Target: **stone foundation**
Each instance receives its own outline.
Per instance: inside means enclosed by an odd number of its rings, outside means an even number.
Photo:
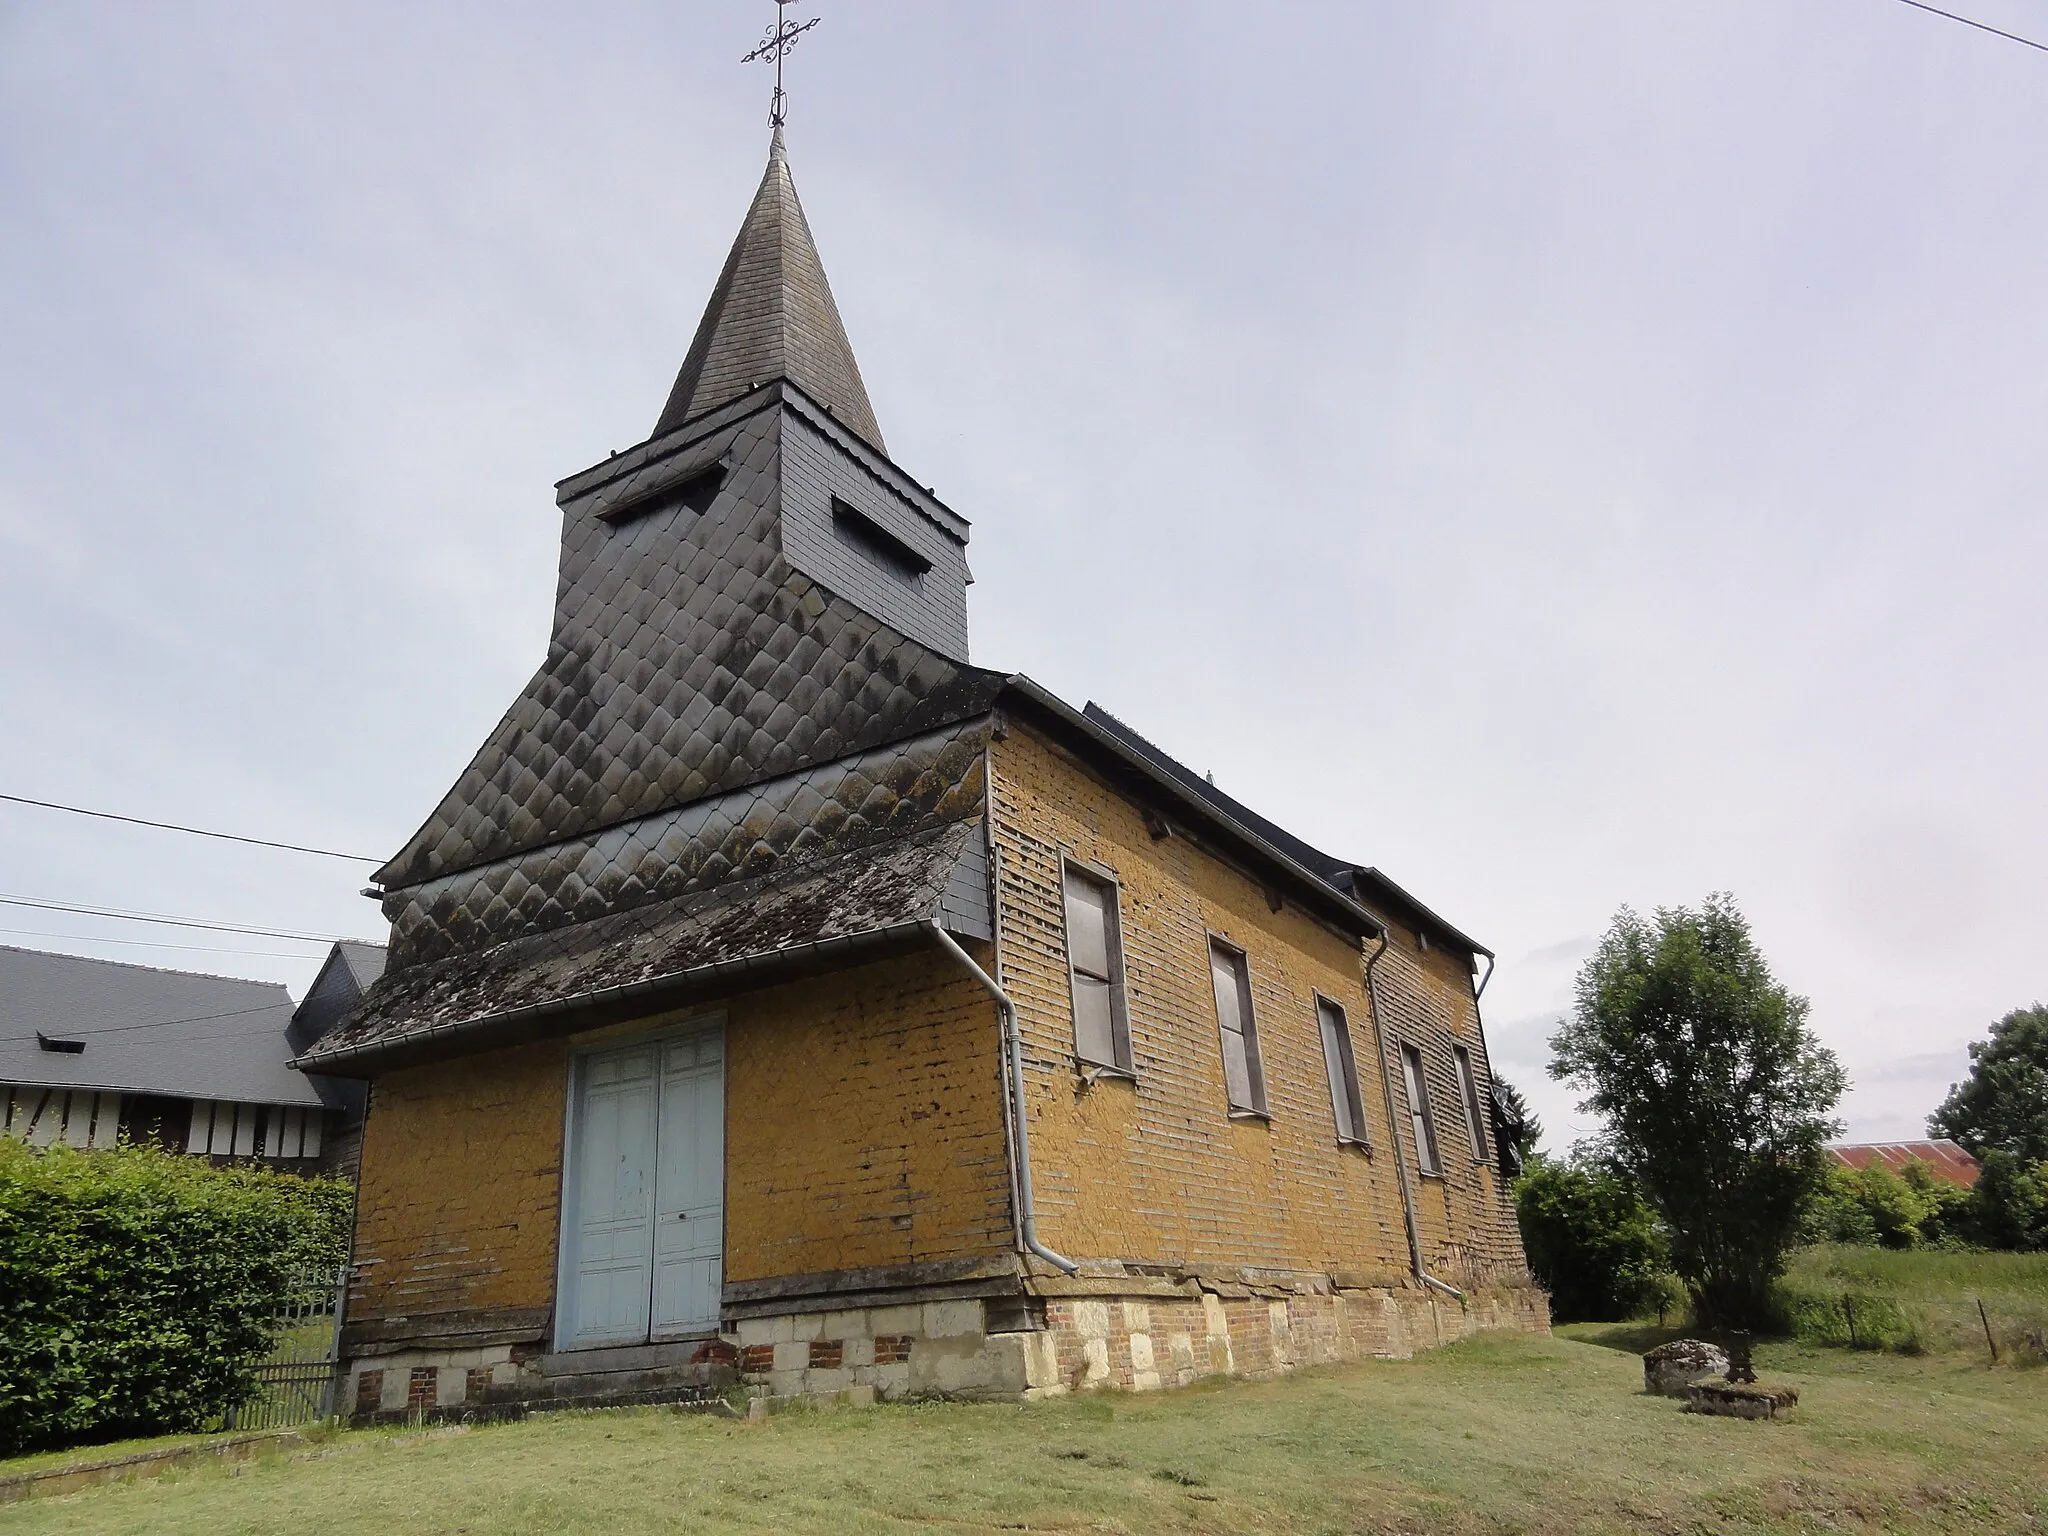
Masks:
[[[1095,1389],[1156,1390],[1215,1376],[1274,1377],[1302,1367],[1374,1358],[1401,1358],[1487,1330],[1548,1333],[1548,1298],[1526,1283],[1467,1289],[1462,1301],[1407,1283],[1348,1288],[1320,1275],[1253,1285],[1132,1275],[1031,1280],[1025,1293],[741,1317],[716,1339],[548,1354],[535,1345],[504,1345],[464,1351],[405,1350],[351,1361],[340,1404],[360,1422],[407,1417],[478,1417],[546,1405],[663,1402],[721,1405],[736,1383],[750,1397],[840,1399],[858,1402],[928,1398],[1026,1400]]]

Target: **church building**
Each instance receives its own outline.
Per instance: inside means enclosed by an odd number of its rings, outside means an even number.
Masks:
[[[758,1395],[1029,1397],[1104,1386],[1143,1389],[1421,1349],[1485,1328],[1545,1329],[1548,1306],[1524,1272],[1474,982],[1489,953],[1372,868],[1324,854],[1221,793],[1109,713],[969,662],[967,521],[891,460],[794,189],[779,128],[762,181],[651,437],[558,484],[563,529],[552,638],[543,664],[450,792],[377,878],[392,935],[384,975],[296,1064],[369,1083],[341,1401],[360,1417],[501,1412],[522,1401],[706,1401],[741,1385]]]

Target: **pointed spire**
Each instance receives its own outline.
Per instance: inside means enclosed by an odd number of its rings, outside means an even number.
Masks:
[[[655,432],[656,437],[763,382],[786,377],[833,411],[835,419],[877,448],[886,450],[788,168],[782,130],[775,128],[765,175],[719,278]]]

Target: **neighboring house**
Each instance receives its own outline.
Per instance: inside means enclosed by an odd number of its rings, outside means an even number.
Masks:
[[[345,1345],[359,1415],[451,1410],[518,1397],[713,1393],[736,1375],[767,1391],[1021,1395],[1106,1384],[1143,1388],[1422,1347],[1486,1326],[1545,1328],[1490,1135],[1491,1082],[1474,981],[1482,949],[1371,868],[1325,855],[1226,797],[1108,715],[967,662],[965,520],[889,459],[795,195],[778,132],[766,174],[652,438],[560,483],[563,535],[554,634],[543,666],[426,824],[378,876],[393,929],[389,968],[363,1003],[299,1061],[372,1082]]]
[[[1834,1158],[1847,1167],[1859,1170],[1874,1164],[1884,1166],[1895,1174],[1902,1173],[1910,1162],[1921,1162],[1934,1177],[1966,1189],[1974,1187],[1980,1172],[1980,1162],[1951,1139],[1860,1144],[1830,1144],[1827,1149]]]
[[[360,1085],[298,1073],[290,1064],[294,1051],[314,1043],[322,1029],[296,1020],[292,999],[281,985],[0,946],[0,1130],[39,1145],[110,1146],[122,1138],[223,1161],[253,1160],[300,1171],[353,1172],[362,1118]],[[322,973],[330,1025],[381,969],[377,946],[350,945],[357,955],[344,961],[338,945]],[[366,980],[345,988],[327,979],[338,963]]]

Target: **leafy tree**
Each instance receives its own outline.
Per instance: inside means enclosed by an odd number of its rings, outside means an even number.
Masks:
[[[1574,1011],[1553,1037],[1552,1075],[1587,1092],[1581,1106],[1606,1118],[1613,1154],[1660,1216],[1668,1234],[1672,1262],[1702,1324],[1754,1328],[1769,1321],[1771,1287],[1799,1235],[1802,1213],[1826,1169],[1825,1140],[1839,1128],[1830,1115],[1846,1084],[1840,1064],[1807,1027],[1808,1004],[1775,981],[1731,897],[1715,894],[1698,909],[1660,909],[1648,923],[1625,907],[1577,978]]]
[[[2007,1150],[1994,1148],[1985,1152],[1982,1169],[1968,1209],[1970,1235],[1985,1246],[2027,1252],[2048,1250],[2048,1159],[2028,1164]]]
[[[1517,1215],[1531,1270],[1550,1292],[1553,1319],[1560,1322],[1626,1320],[1655,1305],[1662,1292],[1668,1252],[1654,1215],[1633,1183],[1614,1165],[1576,1154],[1569,1163],[1537,1155],[1515,1186]]]
[[[1927,1124],[1932,1135],[1951,1137],[1980,1159],[1993,1149],[2009,1153],[2024,1165],[2048,1161],[2048,1007],[2038,1003],[2030,1008],[2013,1010],[1991,1027],[1989,1040],[1971,1043],[1972,1068],[1968,1079],[1955,1086]]]
[[[1537,1146],[1542,1134],[1542,1125],[1519,1090],[1496,1074],[1492,1080],[1493,1129],[1503,1171],[1510,1178],[1516,1177],[1535,1159]]]

